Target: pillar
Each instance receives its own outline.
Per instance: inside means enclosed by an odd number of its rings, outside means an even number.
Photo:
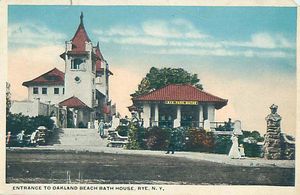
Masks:
[[[208,112],[208,118],[209,122],[214,122],[215,120],[215,107],[212,105],[208,105],[208,110],[207,108]]]
[[[181,125],[181,107],[179,106],[177,106],[177,116],[175,120],[174,121],[174,128],[180,127]]]
[[[158,126],[159,118],[159,113],[158,104],[155,104],[154,115],[154,119],[153,126]]]
[[[202,125],[203,120],[203,106],[201,105],[199,105],[199,127],[204,127],[202,126],[203,124]]]
[[[143,107],[143,119],[144,123],[143,123],[145,128],[151,127],[150,126],[150,122],[151,112],[151,108],[149,104],[144,104]]]

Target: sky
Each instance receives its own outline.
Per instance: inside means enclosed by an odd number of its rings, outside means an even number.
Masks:
[[[110,81],[110,97],[117,105],[117,109],[123,116],[128,114],[127,106],[131,105],[130,94],[136,90],[138,84],[152,66],[159,67],[181,67],[192,73],[198,74],[205,91],[228,100],[228,105],[216,112],[217,121],[225,121],[230,117],[234,120],[241,120],[243,129],[265,133],[266,129],[265,117],[270,112],[269,108],[273,103],[279,106],[278,112],[282,117],[282,126],[284,131],[295,136],[296,125],[296,8],[282,7],[242,7],[150,6],[39,6],[10,5],[8,11],[8,79],[11,84],[12,99],[22,100],[27,98],[27,88],[22,86],[22,82],[30,80],[55,67],[64,71],[64,61],[58,56],[64,52],[65,42],[72,38],[78,26],[81,10],[84,15],[84,24],[88,34],[94,45],[99,41],[102,54],[109,64],[111,70],[114,74]]]

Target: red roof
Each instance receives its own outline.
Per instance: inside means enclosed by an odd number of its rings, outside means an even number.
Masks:
[[[83,14],[81,13],[80,19],[80,23],[76,32],[73,38],[71,39],[72,43],[72,51],[85,51],[85,42],[91,42],[84,27],[83,20]]]
[[[71,108],[89,108],[86,104],[81,101],[81,100],[74,96],[71,97],[59,103],[60,106],[65,106]]]
[[[42,85],[64,85],[64,73],[56,68],[55,68],[51,70],[32,80],[24,82],[22,83],[24,84],[21,85],[29,87],[27,86]]]
[[[219,109],[227,104],[228,100],[218,97],[203,91],[191,85],[187,84],[171,84],[164,87],[143,95],[133,98],[132,97],[133,101],[191,101],[206,102],[215,103],[217,108]]]
[[[95,54],[97,58],[96,61],[96,71],[100,71],[101,67],[101,61],[104,61],[104,59],[100,50],[99,46],[99,42],[98,42],[96,47],[94,47],[95,49]]]

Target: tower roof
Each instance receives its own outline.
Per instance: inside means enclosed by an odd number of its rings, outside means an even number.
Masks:
[[[83,23],[83,14],[81,11],[80,19],[80,23],[75,34],[71,40],[72,42],[72,51],[85,51],[85,42],[91,42],[91,41],[88,36]]]
[[[64,85],[64,73],[56,68],[53,68],[53,69],[37,77],[36,78],[29,81],[23,82],[22,86],[27,86],[27,87],[35,85]]]

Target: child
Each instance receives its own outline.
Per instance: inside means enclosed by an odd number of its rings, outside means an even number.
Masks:
[[[241,155],[241,158],[245,158],[245,156],[243,144],[240,144],[239,150]]]

